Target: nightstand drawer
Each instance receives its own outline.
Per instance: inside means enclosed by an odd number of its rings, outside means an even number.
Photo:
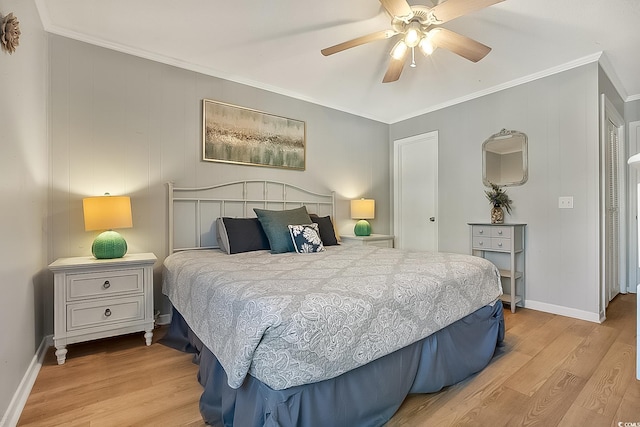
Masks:
[[[355,236],[345,235],[341,236],[341,244],[346,245],[369,245],[388,248],[394,248],[394,236],[390,235],[374,234],[369,235],[371,236]]]
[[[367,245],[374,246],[389,248],[393,248],[393,240],[391,239],[387,239],[385,240],[375,240],[367,242]]]
[[[144,320],[144,296],[140,296],[112,299],[102,299],[95,301],[89,301],[84,303],[70,304],[67,307],[67,330],[72,331],[78,329],[92,328],[120,322],[140,320]]]
[[[85,273],[71,274],[67,276],[66,291],[67,301],[106,296],[112,296],[130,293],[141,293],[143,290],[143,281],[144,273],[142,268],[119,270],[91,273]]]

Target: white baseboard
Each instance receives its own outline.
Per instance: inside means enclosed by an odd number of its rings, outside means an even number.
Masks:
[[[597,323],[601,323],[604,319],[601,319],[599,314],[571,308],[530,300],[526,300],[524,305],[526,308],[564,316]]]
[[[12,427],[16,426],[41,368],[44,358],[49,347],[53,345],[53,335],[48,335],[43,338],[38,348],[9,405],[4,415],[0,421],[0,427]]]

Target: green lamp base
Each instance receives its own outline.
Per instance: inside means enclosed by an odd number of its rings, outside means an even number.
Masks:
[[[354,230],[354,234],[357,236],[369,236],[371,233],[371,227],[367,220],[359,220],[356,224]]]
[[[92,245],[92,254],[98,259],[110,259],[123,257],[127,251],[127,244],[124,238],[117,232],[110,230],[104,232],[97,236]]]

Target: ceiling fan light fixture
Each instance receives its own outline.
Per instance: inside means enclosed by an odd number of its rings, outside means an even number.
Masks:
[[[409,26],[405,36],[404,40],[407,46],[412,48],[418,45],[422,37],[422,33],[420,30],[420,25],[417,21],[413,21]]]
[[[391,17],[391,28],[355,38],[321,50],[322,55],[327,56],[349,49],[375,41],[387,39],[399,35],[400,39],[389,53],[391,58],[382,82],[387,83],[394,82],[398,80],[405,64],[405,59],[410,48],[411,50],[411,67],[415,67],[415,48],[418,47],[425,56],[429,56],[439,47],[449,51],[475,63],[482,59],[490,52],[491,48],[473,39],[439,26],[459,17],[503,1],[505,0],[430,0],[431,6],[419,5],[410,5],[408,0],[379,0],[387,14]]]
[[[392,50],[391,53],[392,58],[399,60],[403,58],[406,53],[408,49],[408,47],[404,40],[399,40],[396,44]]]
[[[419,46],[420,49],[422,53],[426,56],[428,56],[432,54],[435,49],[434,45],[430,41],[429,37],[425,37],[420,41]]]

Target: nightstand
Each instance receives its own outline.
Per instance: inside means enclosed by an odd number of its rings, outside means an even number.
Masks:
[[[371,245],[390,248],[394,248],[394,236],[390,235],[372,234],[368,236],[340,235],[342,244],[365,245]]]
[[[67,351],[66,346],[70,344],[136,332],[143,331],[147,346],[151,345],[154,325],[153,306],[153,267],[157,257],[152,253],[128,254],[121,258],[111,259],[97,259],[93,257],[60,258],[48,266],[54,274],[54,342],[58,364],[65,364]]]

